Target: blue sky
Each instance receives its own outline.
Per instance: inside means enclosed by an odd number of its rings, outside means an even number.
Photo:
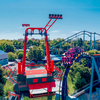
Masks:
[[[52,26],[48,32],[50,37],[50,39],[59,38],[66,38],[69,36],[70,36],[79,31],[86,30],[88,31],[100,33],[100,0],[0,0],[0,39],[13,39],[24,38],[23,33],[24,35],[25,29],[26,28],[22,28],[22,23],[26,23],[31,25],[31,27],[44,27],[47,23],[49,20],[48,15],[51,14],[61,14],[63,15],[63,19],[58,19],[54,25]],[[41,36],[37,36],[33,35],[32,38],[41,38]],[[28,37],[31,38],[31,36]]]

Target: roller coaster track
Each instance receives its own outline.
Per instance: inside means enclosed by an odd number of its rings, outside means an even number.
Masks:
[[[66,52],[64,57],[62,57],[62,62],[63,64],[66,68],[63,79],[62,86],[62,100],[66,100],[66,96],[68,96],[67,89],[67,78],[69,71],[72,66],[74,62],[79,61],[81,58],[82,60],[82,58],[84,54],[86,55],[88,54],[84,52],[83,49],[80,48],[80,47],[77,47],[70,49]]]
[[[87,31],[83,30],[85,31],[81,31],[77,33],[75,33],[75,34],[70,36],[66,38],[62,41],[61,41],[56,44],[52,45],[52,47],[50,47],[50,50],[53,50],[51,49],[58,47],[56,46],[61,46],[61,44],[62,44],[69,41],[70,40],[76,38],[81,35],[83,35],[83,45],[84,46],[85,37],[85,35],[89,36],[90,38],[90,48],[91,50],[92,42],[92,35],[94,35],[93,38],[94,36],[94,49],[96,45],[95,42],[96,44],[95,36],[96,35],[100,36],[100,34],[95,32],[94,33],[92,32]],[[83,47],[83,49],[85,48]],[[68,49],[67,48],[67,50],[68,50]]]

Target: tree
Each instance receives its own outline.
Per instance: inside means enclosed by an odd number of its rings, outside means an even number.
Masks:
[[[23,55],[23,52],[19,52],[18,54],[18,58],[21,59],[22,59]]]
[[[18,49],[22,49],[24,45],[24,43],[22,41],[18,43],[18,47],[19,45]]]
[[[19,52],[23,52],[23,50],[19,50],[17,51],[16,52],[17,56]]]
[[[0,45],[0,50],[3,50],[4,51],[3,45],[1,43]]]
[[[83,44],[82,38],[78,38],[76,42],[77,42],[77,46],[80,46],[80,48]]]
[[[28,40],[27,43],[29,45],[33,45],[33,40]]]
[[[4,87],[2,83],[0,83],[0,96],[3,96],[4,94]]]
[[[86,52],[91,56],[94,54],[99,54],[100,52],[99,52],[96,50],[90,50]]]
[[[89,61],[85,58],[84,58],[80,60],[80,63],[84,66],[86,67],[88,62]]]
[[[33,61],[31,60],[37,61],[41,61],[43,59],[44,55],[44,51],[41,47],[33,46],[33,48],[30,48],[27,54],[27,56],[28,60]]]
[[[8,59],[9,61],[13,61],[17,58],[16,54],[12,53],[14,52],[9,52],[8,55]]]
[[[5,73],[3,67],[2,69],[0,65],[0,100],[2,100],[3,100],[4,92],[4,86],[6,82],[6,79],[4,77],[5,74],[3,73]],[[2,99],[1,99],[1,98],[2,98]]]
[[[13,45],[9,43],[5,43],[5,52],[14,52],[15,50]]]
[[[72,81],[75,86],[75,87],[73,88],[78,89],[90,82],[90,72],[89,68],[86,67],[85,68],[83,64],[80,65],[80,63],[74,63],[72,66],[72,67],[69,72],[69,76],[70,76]],[[79,83],[79,81],[80,81],[80,82]]]
[[[13,40],[13,44],[15,48],[16,47],[18,50],[18,40]]]
[[[0,50],[2,50],[6,52],[14,52],[15,51],[14,47],[13,42],[9,40],[3,40],[5,39],[1,40],[0,41]]]
[[[74,79],[74,82],[73,82],[75,86],[74,88],[77,89],[81,88],[81,76],[79,72],[77,72]]]

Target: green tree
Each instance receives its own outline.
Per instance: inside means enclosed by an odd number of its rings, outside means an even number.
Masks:
[[[8,55],[8,59],[9,61],[13,61],[17,58],[16,54],[12,53],[14,52],[9,52]]]
[[[70,69],[70,71],[69,71],[69,75],[71,77],[71,79],[74,85],[76,86],[73,88],[78,89],[81,88],[84,85],[90,82],[90,71],[89,68],[86,67],[84,67],[84,65],[82,64],[80,65],[80,63],[75,63],[72,65],[72,68]],[[80,82],[78,83],[79,79],[80,79]],[[81,84],[78,86],[79,83]],[[78,75],[79,75],[79,78],[78,78]],[[78,72],[78,73],[77,73]],[[80,78],[81,78],[81,79]],[[84,82],[84,83],[83,82]]]
[[[18,50],[18,40],[13,40],[13,44],[15,48],[16,47]]]
[[[27,43],[29,45],[33,45],[33,40],[28,40]]]
[[[0,64],[0,100],[3,100],[4,92],[4,86],[6,82],[6,79],[4,77],[5,73],[3,67],[2,69]]]
[[[13,45],[9,43],[5,43],[5,52],[14,52],[15,50]]]
[[[27,56],[28,60],[33,61],[31,60],[38,61],[39,61],[43,59],[44,55],[44,51],[41,47],[33,46],[33,48],[30,48],[27,54]]]
[[[85,58],[84,58],[80,60],[80,63],[84,66],[86,67],[88,62],[89,61]]]
[[[22,59],[23,55],[23,52],[19,52],[18,54],[18,58],[21,59]]]
[[[3,50],[4,51],[3,45],[1,43],[0,45],[0,50]]]
[[[82,38],[78,38],[76,42],[78,47],[79,45],[81,47],[83,44]]]
[[[74,79],[74,82],[73,82],[75,86],[74,88],[77,89],[81,88],[81,76],[79,72],[77,72]]]
[[[3,96],[4,94],[4,87],[2,83],[0,83],[0,96]]]
[[[100,52],[99,52],[96,50],[90,50],[86,52],[91,56],[94,54],[99,54]]]
[[[17,51],[16,52],[17,56],[19,52],[23,52],[23,50],[19,50]]]
[[[24,43],[22,41],[18,43],[18,47],[19,45],[18,49],[22,49],[24,45]]]

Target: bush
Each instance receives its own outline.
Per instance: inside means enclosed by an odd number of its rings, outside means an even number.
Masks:
[[[17,58],[16,54],[12,53],[14,52],[9,52],[8,55],[8,59],[9,61],[13,61]]]

